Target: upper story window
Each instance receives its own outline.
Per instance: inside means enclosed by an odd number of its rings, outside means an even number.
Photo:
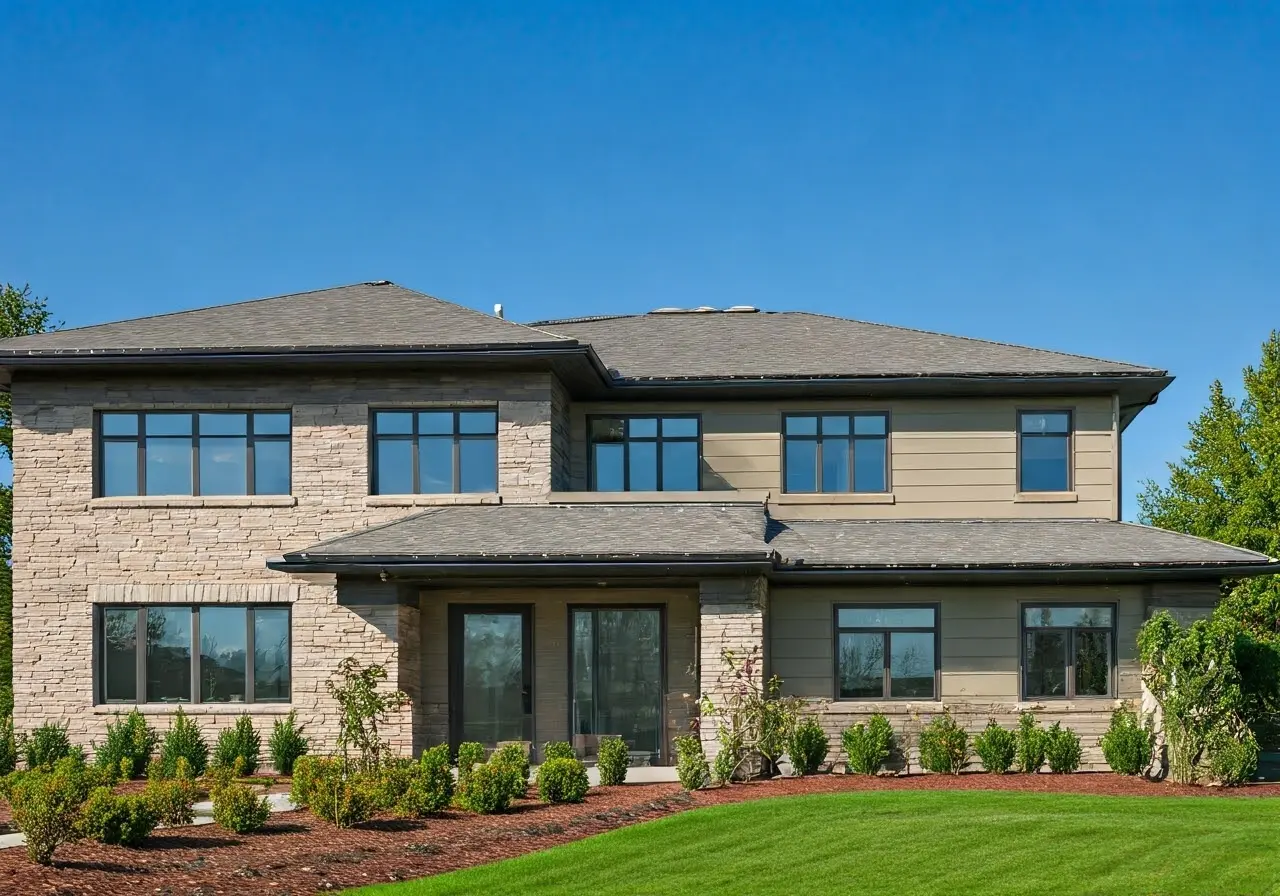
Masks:
[[[1025,699],[1050,698],[1106,697],[1112,694],[1114,608],[1109,605],[1077,606],[1028,606],[1022,607],[1023,661],[1023,695]]]
[[[888,415],[883,413],[845,413],[841,414],[786,414],[783,420],[784,459],[783,464],[784,488],[787,493],[887,492],[889,482]]]
[[[497,493],[498,475],[497,410],[482,408],[464,409],[402,410],[377,410],[372,415],[372,493],[379,495],[460,493]]]
[[[1072,416],[1070,411],[1019,411],[1018,416],[1018,490],[1024,492],[1065,492],[1071,489],[1071,448]]]
[[[696,415],[666,416],[633,416],[592,416],[588,422],[590,434],[591,488],[597,491],[695,491],[700,490],[700,418]]]
[[[937,699],[938,649],[937,606],[890,606],[844,605],[835,607],[837,639],[837,698],[873,700],[916,699]]]
[[[98,419],[99,496],[290,494],[290,411],[175,412],[171,411],[101,412]]]

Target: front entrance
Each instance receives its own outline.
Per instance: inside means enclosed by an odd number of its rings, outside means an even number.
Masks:
[[[490,748],[503,741],[533,741],[533,722],[531,610],[528,606],[484,606],[450,605],[449,632],[450,738],[453,749],[461,742],[478,742]]]

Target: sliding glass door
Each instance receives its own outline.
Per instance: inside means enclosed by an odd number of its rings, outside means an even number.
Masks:
[[[453,604],[450,608],[450,706],[451,740],[454,747],[463,742],[479,742],[491,748],[504,741],[532,741],[532,664],[530,608],[526,606],[475,607]]]
[[[664,735],[664,680],[663,621],[661,608],[571,607],[571,735],[576,752],[584,759],[594,760],[601,736],[618,735],[626,741],[633,765],[658,764],[662,758]]]

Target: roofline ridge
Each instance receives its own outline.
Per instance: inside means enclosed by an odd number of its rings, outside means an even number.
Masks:
[[[615,314],[597,315],[555,319],[547,319],[528,322],[520,325],[532,328],[538,328],[562,324],[585,323],[619,319],[645,317],[646,313],[634,313],[630,314]]]

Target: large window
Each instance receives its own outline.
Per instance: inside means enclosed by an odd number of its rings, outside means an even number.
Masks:
[[[1047,698],[1107,697],[1112,694],[1114,607],[1107,605],[1083,606],[1024,606],[1022,611],[1024,699]]]
[[[373,458],[372,494],[383,495],[457,493],[496,493],[498,460],[497,411],[492,409],[458,409],[454,410],[378,410],[373,413],[372,428]]]
[[[163,412],[103,412],[98,415],[99,459],[98,494],[102,496],[290,494],[290,411],[227,412]]]
[[[700,489],[700,417],[686,416],[603,416],[589,418],[592,489],[598,491],[696,491]]]
[[[937,700],[938,647],[937,606],[837,606],[836,611],[837,698],[869,700],[904,699]]]
[[[888,415],[881,413],[840,414],[788,414],[784,416],[784,486],[787,493],[887,492],[889,486]]]
[[[1019,456],[1018,487],[1021,492],[1050,492],[1069,491],[1071,487],[1071,446],[1072,416],[1069,411],[1023,411],[1018,414],[1018,450]]]
[[[290,609],[282,606],[177,605],[101,607],[99,620],[100,700],[106,703],[220,703],[287,702],[290,698]]]

